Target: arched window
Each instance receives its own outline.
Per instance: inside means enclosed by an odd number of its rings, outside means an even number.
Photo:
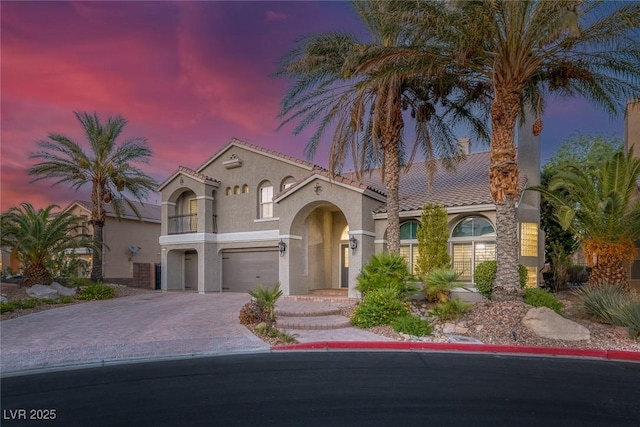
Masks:
[[[231,187],[227,187],[225,191],[225,194],[228,196],[232,195],[232,189]]]
[[[268,181],[264,181],[259,188],[259,218],[273,218],[273,188],[272,184]]]
[[[242,188],[242,193],[245,193],[243,194],[249,193],[249,186],[246,184],[244,184]]]
[[[419,221],[412,220],[403,223],[400,227],[400,254],[406,261],[411,274],[415,274],[415,267],[418,255],[417,229],[419,225]]]
[[[280,191],[284,191],[295,183],[295,178],[291,176],[288,176],[282,180],[280,188]]]
[[[236,194],[236,195],[241,193],[241,190],[239,186],[237,184],[234,188],[234,194]]]
[[[460,280],[464,281],[473,282],[473,273],[475,266],[482,262],[496,259],[495,230],[494,226],[485,218],[478,216],[471,216],[463,219],[453,228],[450,239],[453,268],[461,273]]]

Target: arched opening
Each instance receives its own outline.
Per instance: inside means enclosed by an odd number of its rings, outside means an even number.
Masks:
[[[410,220],[400,225],[400,254],[405,260],[411,274],[415,274],[415,264],[416,266],[419,252],[418,251],[417,230],[420,223],[414,220]]]
[[[450,241],[453,268],[461,274],[460,280],[468,282],[473,282],[473,272],[476,266],[482,262],[496,259],[495,228],[488,219],[480,216],[470,216],[464,218],[457,223],[452,231]]]

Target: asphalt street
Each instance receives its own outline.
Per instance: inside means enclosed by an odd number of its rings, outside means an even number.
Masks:
[[[125,364],[6,377],[2,379],[2,426],[264,426],[383,426],[426,425],[611,426],[640,426],[640,363],[570,358],[415,352],[312,351],[308,352],[268,352]]]

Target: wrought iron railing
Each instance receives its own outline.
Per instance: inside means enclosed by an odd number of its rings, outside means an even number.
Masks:
[[[193,233],[197,232],[197,214],[188,214],[184,215],[168,216],[168,234],[178,234]]]
[[[168,234],[179,234],[194,233],[198,231],[197,226],[197,214],[187,214],[183,215],[169,216],[168,219]],[[213,233],[217,233],[217,215],[212,215],[212,227]]]

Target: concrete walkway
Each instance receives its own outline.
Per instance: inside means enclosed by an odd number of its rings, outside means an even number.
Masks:
[[[109,300],[83,303],[48,310],[4,321],[0,325],[0,372],[4,374],[17,371],[54,367],[113,362],[120,360],[261,351],[268,351],[270,347],[238,322],[239,309],[249,300],[248,294],[230,293],[201,295],[194,293],[169,293],[157,292]],[[384,337],[356,328],[346,328],[341,330],[291,331],[301,343],[320,341],[388,341]]]

